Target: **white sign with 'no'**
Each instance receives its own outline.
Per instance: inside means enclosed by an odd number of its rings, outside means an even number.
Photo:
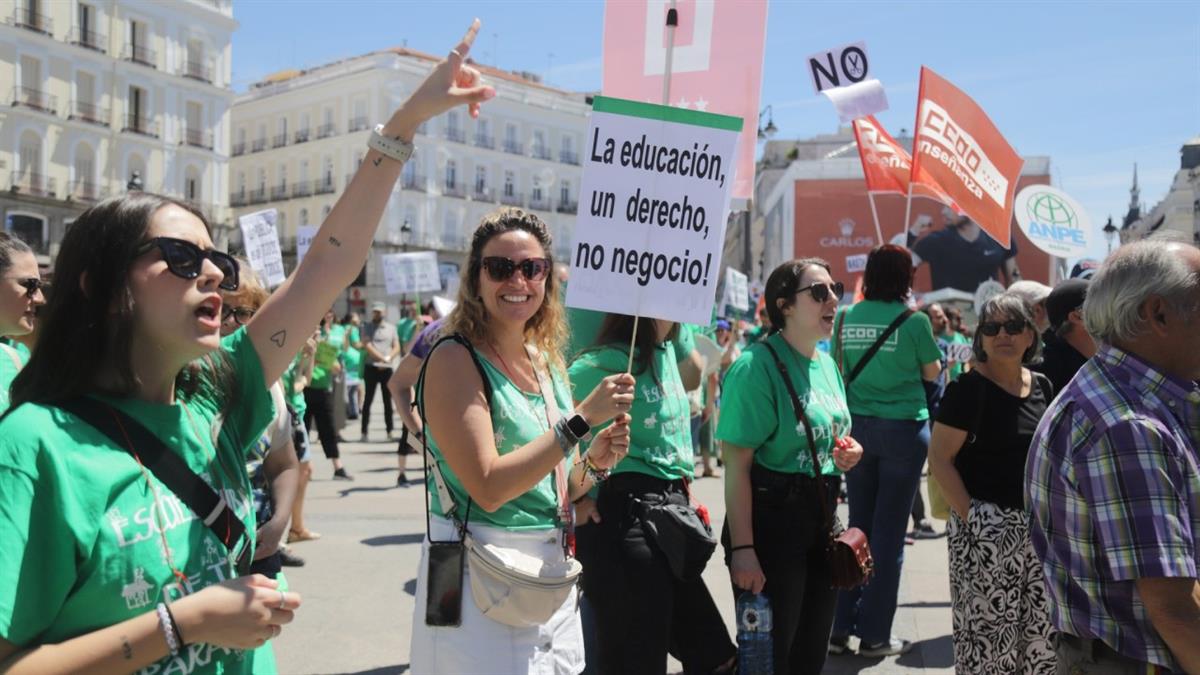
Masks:
[[[826,89],[849,86],[867,80],[869,68],[865,42],[860,41],[809,56],[807,61],[812,77],[815,93],[819,94]]]

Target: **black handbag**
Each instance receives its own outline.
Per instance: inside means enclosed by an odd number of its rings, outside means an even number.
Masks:
[[[645,535],[664,555],[674,576],[681,581],[691,581],[700,577],[717,545],[710,526],[690,503],[687,494],[668,493],[664,501],[650,501],[644,498],[632,498]]]

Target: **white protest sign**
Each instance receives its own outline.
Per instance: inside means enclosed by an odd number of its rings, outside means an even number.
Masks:
[[[870,79],[852,85],[825,89],[821,93],[827,97],[834,105],[841,122],[849,123],[857,119],[888,110],[888,104],[883,85],[876,79]]]
[[[866,80],[868,76],[868,61],[865,42],[860,41],[811,55],[807,60],[811,73],[815,93],[820,93],[826,89],[851,85]]]
[[[282,256],[276,227],[277,217],[277,209],[268,209],[240,216],[238,222],[243,234],[243,246],[252,268],[261,275],[270,289],[280,285],[285,279]]]
[[[868,254],[858,254],[856,255],[846,256],[846,263],[847,273],[852,274],[861,273],[865,271],[867,262]]]
[[[1076,258],[1086,256],[1095,233],[1087,212],[1072,198],[1061,190],[1045,185],[1029,185],[1018,193],[1014,201],[1013,213],[1021,229],[1035,246],[1048,254],[1062,258]]]
[[[381,256],[381,260],[384,274],[386,293],[390,296],[441,290],[441,284],[436,253],[431,251],[388,254]]]
[[[973,357],[973,344],[952,344],[948,346],[947,353],[947,358],[951,361],[962,363],[969,362]]]
[[[318,230],[318,226],[297,226],[297,264],[299,264],[307,253]]]
[[[580,190],[581,201],[573,246],[567,304],[577,308],[637,315],[704,325],[710,322],[719,274],[736,148],[743,123],[741,118],[599,96],[594,99]]]
[[[749,289],[748,276],[731,267],[726,269],[725,290],[725,304],[731,306],[737,310],[745,312],[750,311]]]

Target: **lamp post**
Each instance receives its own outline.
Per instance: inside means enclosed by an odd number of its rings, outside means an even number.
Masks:
[[[774,137],[778,130],[773,121],[773,111],[771,105],[767,105],[764,109],[760,111],[758,125],[757,136],[759,140],[768,140]],[[767,119],[767,123],[764,127],[763,120],[764,115]]]
[[[144,185],[139,171],[134,170],[132,173],[129,180],[126,185],[127,191],[143,191]]]
[[[1108,254],[1111,254],[1114,240],[1118,230],[1114,225],[1110,215],[1105,225],[1102,229],[1107,242]]]
[[[412,231],[409,221],[406,218],[400,229],[401,239],[402,251],[407,252],[408,246],[408,238]]]

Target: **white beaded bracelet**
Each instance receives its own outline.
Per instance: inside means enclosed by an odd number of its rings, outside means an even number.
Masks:
[[[396,138],[390,138],[383,135],[383,124],[378,124],[370,136],[367,143],[368,147],[377,151],[389,158],[403,164],[411,157],[414,147],[412,143]]]
[[[177,655],[180,649],[180,646],[173,628],[173,623],[165,603],[159,603],[157,606],[157,613],[160,628],[164,636],[171,656]]]

